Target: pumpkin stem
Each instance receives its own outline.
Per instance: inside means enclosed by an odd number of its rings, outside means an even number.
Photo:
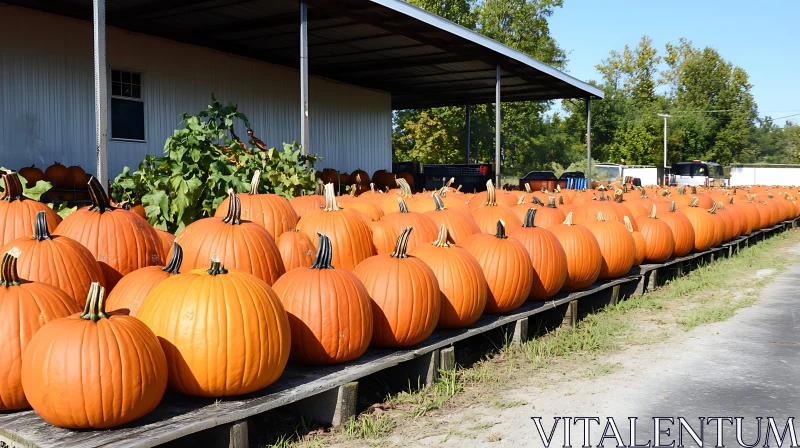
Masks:
[[[532,191],[529,183],[525,183],[524,186],[526,193],[531,193]]]
[[[460,192],[460,191],[462,187],[462,185],[458,185],[458,188],[457,186],[456,191]]]
[[[630,219],[627,215],[624,215],[623,218],[624,224],[628,231],[632,233],[634,231]]]
[[[318,180],[315,185],[315,190],[314,194],[317,195],[323,195],[324,193],[324,185],[322,181],[320,180]]]
[[[650,218],[657,219],[657,211],[656,206],[654,203],[652,206],[651,213],[648,217]]]
[[[722,202],[717,202],[716,205],[718,210],[724,210],[724,203]]]
[[[104,288],[98,282],[92,282],[88,294],[84,311],[79,315],[80,319],[86,320],[90,320],[93,322],[97,322],[100,320],[109,318],[105,311],[105,299]]]
[[[716,202],[712,205],[711,209],[708,210],[708,212],[712,214],[716,214],[717,207],[717,203]]]
[[[498,220],[497,225],[497,230],[495,236],[500,239],[507,239],[507,237],[505,231],[505,224],[503,220]]]
[[[132,205],[128,200],[118,203],[117,207],[127,211],[130,211],[132,207]]]
[[[324,211],[329,212],[334,211],[338,211],[342,209],[339,205],[336,200],[334,187],[333,183],[329,183],[324,186],[325,206]]]
[[[550,208],[557,208],[555,201],[555,197],[550,196],[548,199],[548,203],[547,207]]]
[[[597,221],[600,222],[604,222],[606,221],[603,215],[602,216],[602,212],[598,212],[597,217]]]
[[[0,285],[7,287],[20,285],[21,281],[18,275],[17,268],[17,264],[18,258],[21,253],[20,249],[15,246],[4,255],[0,264]]]
[[[536,213],[537,210],[535,208],[531,208],[527,211],[525,219],[523,223],[523,227],[528,228],[534,228],[535,226],[534,222]]]
[[[221,274],[227,274],[228,270],[224,268],[221,261],[217,254],[212,255],[210,268],[206,272],[213,276]]]
[[[222,220],[222,222],[234,225],[242,224],[241,215],[241,205],[240,200],[238,196],[233,189],[229,189],[228,192],[229,200],[229,204],[228,211],[226,215]]]
[[[690,203],[689,206],[692,207],[698,207],[699,201],[700,200],[696,197],[694,197]]]
[[[398,186],[401,191],[401,196],[406,198],[414,196],[413,195],[410,186],[404,178],[398,178],[397,177],[396,182]]]
[[[487,188],[487,200],[484,206],[497,206],[496,195],[496,191],[494,186],[492,180],[488,180],[486,184]]]
[[[619,189],[616,189],[614,192],[614,198],[613,198],[615,202],[619,203],[623,202],[623,190]]]
[[[694,196],[695,195],[697,194],[697,190],[696,186],[692,186],[691,192]]]
[[[105,191],[99,181],[92,175],[88,183],[88,190],[92,203],[88,210],[97,211],[101,214],[105,212],[114,210]]]
[[[734,197],[731,197],[729,201],[729,204],[733,204],[734,202]]]
[[[409,240],[410,234],[413,228],[409,226],[410,227],[406,227],[400,235],[396,243],[394,252],[392,252],[391,257],[396,258],[408,258],[407,251]]]
[[[571,226],[574,225],[573,222],[573,212],[569,212],[566,217],[564,222],[562,223],[565,225]]]
[[[525,202],[525,196],[523,193],[518,200],[517,205],[523,205]]]
[[[17,200],[23,200],[23,189],[17,173],[8,173],[3,176],[5,187],[4,193],[1,199],[10,202]]]
[[[450,247],[450,243],[448,241],[448,231],[444,224],[442,224],[439,231],[436,241],[433,242],[433,245],[437,247]]]
[[[397,200],[399,207],[399,212],[402,213],[409,213],[409,210],[407,205],[403,197],[398,197]]]
[[[352,184],[349,192],[350,196],[354,197],[356,196],[356,192],[357,186],[359,184]]]
[[[445,209],[445,205],[439,194],[434,193],[433,195],[433,199],[435,203],[435,211],[440,211]]]
[[[46,215],[44,211],[39,211],[36,216],[35,221],[35,230],[34,239],[38,241],[48,240],[52,239],[47,226]]]
[[[370,183],[370,191],[375,192],[375,185],[374,183]]]
[[[258,194],[258,190],[261,178],[261,171],[257,169],[256,171],[255,169],[253,176],[251,180],[251,185],[249,194],[252,195],[256,195]]]
[[[540,206],[544,206],[545,204],[536,196],[532,196],[532,198],[531,202],[536,205]]]
[[[177,242],[173,242],[173,252],[169,262],[162,270],[163,271],[172,274],[179,274],[179,270],[181,266],[183,258],[183,251],[181,246]]]
[[[674,201],[672,201],[670,205],[670,207],[669,212],[673,212],[673,214],[676,210],[676,202]]]
[[[559,196],[559,205],[564,205],[564,201],[563,196]]]
[[[310,268],[315,269],[335,269],[331,264],[332,256],[332,246],[329,237],[318,232],[319,240],[319,245],[316,256]]]

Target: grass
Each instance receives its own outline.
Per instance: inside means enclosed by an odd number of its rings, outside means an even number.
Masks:
[[[351,417],[344,426],[344,434],[349,440],[360,439],[375,439],[387,434],[394,428],[394,422],[385,414],[375,416],[366,414],[362,414],[357,417]]]

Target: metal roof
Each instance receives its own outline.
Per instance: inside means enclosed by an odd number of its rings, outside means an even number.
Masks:
[[[308,0],[309,71],[312,75],[392,93],[392,109],[400,109],[494,102],[496,65],[501,67],[502,101],[545,100],[564,98],[603,98],[601,90],[502,44],[400,0]],[[106,0],[107,24],[118,28],[210,48],[229,53],[291,67],[299,67],[299,0]],[[92,0],[7,0],[10,4],[87,20],[92,18]]]

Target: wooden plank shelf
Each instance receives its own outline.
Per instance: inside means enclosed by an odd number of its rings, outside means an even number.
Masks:
[[[354,382],[382,371],[402,365],[422,366],[422,382],[429,381],[440,366],[440,358],[449,366],[452,362],[452,347],[469,339],[502,328],[509,328],[514,332],[512,344],[527,340],[528,319],[550,310],[566,308],[564,324],[574,325],[581,315],[581,310],[591,312],[599,307],[611,305],[633,294],[641,294],[663,283],[667,273],[680,275],[696,262],[730,256],[733,247],[739,248],[798,225],[795,220],[753,233],[707,251],[669,260],[662,264],[651,264],[634,267],[626,276],[615,280],[597,282],[584,290],[568,294],[560,294],[547,301],[527,302],[512,313],[500,315],[484,315],[470,328],[451,330],[437,330],[425,341],[408,350],[370,349],[360,358],[342,365],[317,367],[290,364],[278,381],[266,389],[244,396],[219,400],[192,398],[168,392],[155,411],[131,424],[106,431],[75,431],[52,427],[32,411],[0,413],[0,446],[53,448],[58,447],[92,448],[98,447],[137,448],[161,445],[202,431],[222,428],[230,431],[223,446],[245,448],[247,419],[267,411],[325,396],[341,397],[343,386],[351,393]]]

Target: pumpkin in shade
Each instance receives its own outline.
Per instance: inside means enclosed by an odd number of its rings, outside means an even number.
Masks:
[[[175,240],[175,236],[167,231],[154,227],[153,227],[161,242],[163,254],[167,255],[171,249]]]
[[[241,219],[240,197],[231,189],[229,193],[228,212],[224,218],[215,217],[201,219],[184,228],[176,237],[176,241],[183,249],[183,269],[187,271],[205,266],[212,255],[218,255],[221,261],[228,267],[248,272],[265,281],[268,285],[272,285],[286,270],[280,252],[273,238],[263,226]]]
[[[48,206],[40,202],[29,199],[22,194],[23,189],[19,176],[15,173],[3,174],[4,186],[3,194],[0,198],[0,245],[4,245],[9,242],[21,237],[33,235],[35,219],[37,214],[41,211],[45,213],[48,226],[53,229],[61,222],[61,218]]]
[[[111,201],[111,205],[119,208],[133,212],[142,218],[146,220],[147,219],[145,211],[143,205],[141,204],[134,205],[128,201],[123,201],[117,204]]]
[[[329,238],[320,234],[319,246],[312,264],[295,269],[282,276],[273,287],[283,305],[288,317],[292,342],[290,356],[293,360],[310,364],[335,364],[352,360],[362,355],[368,348],[373,330],[372,304],[368,292],[360,280],[351,272],[331,266],[332,249]]]
[[[78,188],[85,189],[86,185],[86,172],[79,166],[71,166],[67,168],[67,176],[66,180],[68,188]]]
[[[275,240],[284,232],[294,228],[299,220],[298,216],[288,200],[277,194],[259,194],[258,190],[262,171],[256,170],[251,181],[251,188],[248,194],[239,195],[241,206],[241,219],[263,226]],[[226,198],[218,206],[215,213],[215,217],[222,218],[228,214],[230,198]]]
[[[177,275],[181,267],[183,254],[182,248],[175,242],[170,261],[166,266],[151,266],[139,269],[123,277],[112,292],[108,296],[106,306],[109,311],[124,311],[129,315],[135,317],[150,291],[163,281],[173,275]]]
[[[722,202],[715,203],[716,207],[715,213],[720,219],[723,223],[722,230],[723,228],[723,241],[728,241],[732,239],[737,236],[736,234],[738,223],[734,222],[734,219],[727,210],[726,211]]]
[[[584,226],[572,222],[572,213],[570,212],[563,223],[553,226],[548,229],[556,236],[565,251],[567,258],[567,279],[562,290],[570,292],[585,288],[594,283],[600,275],[603,259],[599,244],[591,231]]]
[[[391,254],[394,250],[396,242],[399,237],[401,232],[396,229],[394,225],[386,221],[376,221],[370,223],[369,226],[372,233],[372,241],[377,254]]]
[[[91,206],[79,209],[71,214],[60,223],[53,233],[74,239],[86,247],[100,264],[107,287],[110,292],[123,276],[140,268],[150,266],[163,265],[165,256],[162,250],[161,240],[151,225],[133,212],[112,207],[105,192],[98,181],[93,176],[89,183],[89,192],[92,202]]]
[[[463,248],[451,245],[448,240],[448,229],[442,224],[437,239],[433,243],[417,247],[411,254],[426,263],[434,273],[437,279],[442,300],[440,313],[437,328],[461,328],[471,325],[476,322],[483,312],[487,301],[488,286],[481,267],[475,259]]]
[[[567,262],[566,253],[556,237],[548,230],[535,225],[535,219],[540,209],[529,209],[522,227],[518,227],[509,231],[509,236],[521,242],[528,252],[534,272],[532,287],[527,300],[543,300],[553,296],[559,292],[565,283],[567,275]]]
[[[522,305],[528,297],[532,288],[534,275],[529,254],[523,245],[515,239],[507,237],[504,222],[500,220],[496,224],[496,231],[494,235],[482,233],[473,235],[465,241],[464,247],[477,261],[483,270],[489,289],[485,313],[503,313],[511,311]]]
[[[24,178],[26,182],[26,187],[30,188],[36,185],[37,182],[44,180],[44,174],[41,169],[37,168],[34,164],[29,167],[21,168],[18,172],[20,176]]]
[[[323,192],[324,184],[319,180],[315,185],[315,194],[311,195],[304,195],[295,197],[290,200],[290,204],[297,214],[300,219],[309,212],[313,211],[322,210],[325,206],[325,198]]]
[[[591,231],[598,243],[602,258],[600,273],[598,279],[606,280],[623,276],[630,270],[634,262],[635,242],[623,223],[612,221],[606,221],[602,213],[598,213],[596,221],[586,223],[585,227]]]
[[[646,254],[646,244],[644,239],[640,232],[634,230],[631,221],[629,217],[623,217],[623,222],[628,232],[630,233],[634,240],[634,265],[640,265],[644,262]]]
[[[21,372],[21,366],[23,353],[37,331],[49,322],[81,311],[75,301],[58,288],[44,283],[20,279],[17,270],[17,261],[20,249],[13,248],[4,254],[0,263],[0,336],[3,342],[0,346],[0,411],[5,411],[26,409],[30,407],[23,391]]]
[[[505,223],[505,227],[510,230],[512,228],[521,226],[522,222],[511,207],[504,205],[498,205],[495,188],[491,180],[486,183],[487,191],[486,201],[482,206],[472,209],[471,214],[482,233],[493,234],[497,226],[497,222],[501,220]]]
[[[167,361],[156,336],[138,319],[122,314],[105,312],[103,300],[104,288],[96,283],[91,286],[83,313],[56,320],[43,327],[30,342],[22,361],[23,388],[33,409],[46,421],[56,426],[77,429],[98,429],[109,428],[133,421],[151,412],[160,402],[167,384]]]
[[[707,210],[698,207],[698,201],[692,200],[689,206],[680,209],[688,219],[693,229],[695,235],[694,246],[694,250],[700,252],[707,250],[715,243],[715,235],[714,222]]]
[[[377,255],[369,258],[360,263],[353,272],[363,283],[372,299],[373,322],[373,333],[371,345],[376,347],[395,348],[412,346],[427,339],[434,330],[439,319],[441,304],[440,290],[435,274],[422,260],[407,255],[407,250],[411,228],[405,228],[399,237],[394,252],[389,255]]]
[[[300,267],[307,267],[313,262],[316,249],[311,239],[305,233],[301,232],[296,229],[292,229],[281,234],[277,239],[276,243],[287,272]]]
[[[429,217],[422,213],[409,211],[404,199],[398,196],[397,200],[399,211],[389,213],[383,216],[381,220],[392,224],[398,232],[402,232],[405,228],[414,227],[414,233],[409,237],[408,250],[410,251],[419,246],[427,244],[436,239],[438,233],[436,224]]]
[[[333,250],[332,264],[338,268],[351,271],[361,262],[375,253],[372,241],[372,236],[368,226],[355,210],[349,209],[342,209],[337,202],[332,184],[326,184],[325,189],[326,204],[324,209],[309,212],[298,221],[297,229],[305,233],[312,241],[317,238],[317,232],[324,234],[330,238]]]
[[[657,217],[657,210],[654,204],[649,215],[637,218],[637,226],[645,241],[645,262],[652,263],[661,263],[669,259],[673,254],[675,246],[675,240],[669,225]]]
[[[167,358],[170,388],[187,395],[209,397],[240,395],[261,389],[276,381],[283,371],[288,360],[291,342],[289,323],[282,304],[272,288],[262,280],[246,272],[233,269],[228,272],[215,254],[208,269],[196,269],[173,276],[163,281],[150,292],[137,317],[147,324],[159,338]]]
[[[443,225],[447,228],[450,241],[456,244],[459,244],[473,234],[480,233],[480,230],[469,212],[457,209],[446,208],[444,201],[438,194],[433,194],[433,201],[435,205],[435,209],[424,213],[424,215],[430,218],[439,228]]]
[[[694,240],[695,242],[694,230],[691,223],[684,213],[677,209],[675,201],[671,201],[668,211],[659,213],[659,219],[666,223],[671,229],[674,240],[674,244],[673,257],[681,257],[690,253],[694,248]]]
[[[34,233],[34,237],[25,237],[15,240],[0,248],[0,253],[5,253],[13,247],[19,248],[20,254],[17,263],[20,276],[26,280],[46,283],[59,288],[74,300],[79,308],[83,308],[92,281],[98,281],[102,286],[105,282],[101,266],[94,258],[91,252],[78,242],[68,237],[50,234],[47,227],[46,215],[44,211],[37,213]]]
[[[73,187],[69,178],[68,168],[60,163],[54,161],[54,164],[46,168],[44,172],[44,179],[52,184],[55,188],[69,188]]]

